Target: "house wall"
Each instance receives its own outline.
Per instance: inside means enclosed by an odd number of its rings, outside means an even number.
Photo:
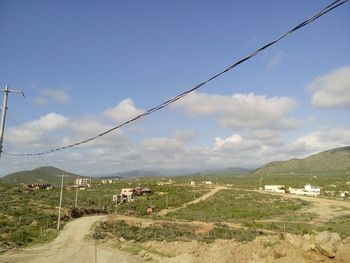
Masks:
[[[282,185],[265,185],[264,187],[265,191],[274,192],[280,193],[284,193],[286,192],[284,188],[286,186]]]

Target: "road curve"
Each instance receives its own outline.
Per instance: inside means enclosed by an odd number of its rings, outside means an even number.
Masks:
[[[158,215],[163,216],[170,212],[173,212],[186,207],[187,206],[191,204],[195,204],[205,200],[216,193],[221,190],[226,189],[226,187],[222,186],[217,186],[207,193],[194,200],[184,204],[179,207],[170,209],[164,209],[159,212]]]
[[[97,222],[105,218],[107,216],[89,216],[76,219],[68,223],[53,242],[43,245],[31,248],[29,248],[19,252],[12,252],[12,251],[0,256],[0,262],[13,263],[13,262],[34,263],[64,263],[72,262],[76,263],[103,262],[124,262],[133,263],[140,262],[140,258],[115,249],[109,248],[97,244],[93,241],[85,237],[90,231],[91,227]]]

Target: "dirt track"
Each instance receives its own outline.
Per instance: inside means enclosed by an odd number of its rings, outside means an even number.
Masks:
[[[59,236],[51,243],[36,247],[26,249],[20,252],[10,252],[0,256],[0,262],[6,262],[10,263],[15,262],[55,263],[64,262],[84,263],[95,262],[126,262],[130,263],[135,262],[140,262],[140,258],[129,254],[100,245],[95,246],[94,242],[86,238],[86,236],[90,231],[91,226],[96,222],[106,217],[104,216],[91,216],[89,217],[83,217],[72,221],[67,224],[65,228],[61,231]]]
[[[287,198],[295,198],[304,200],[309,201],[313,203],[314,207],[310,207],[306,208],[304,212],[314,213],[319,216],[310,222],[315,224],[321,225],[333,218],[337,216],[349,214],[350,212],[350,201],[335,200],[327,199],[316,197],[305,196],[288,194],[273,193],[259,190],[255,190],[261,193],[281,196]]]
[[[57,238],[53,242],[44,245],[26,249],[19,252],[9,252],[0,256],[0,262],[5,262],[9,263],[18,262],[22,262],[27,263],[31,262],[42,263],[51,262],[55,263],[62,262],[86,263],[93,262],[126,262],[130,263],[137,262],[142,262],[145,260],[140,256],[135,256],[125,252],[100,244],[95,245],[94,241],[86,238],[92,227],[96,222],[108,217],[104,216],[92,216],[77,219],[68,223]],[[153,244],[160,250],[175,249],[177,256],[173,258],[165,258],[154,255],[155,262],[215,262],[219,256],[222,262],[251,262],[251,252],[255,249],[255,253],[265,253],[266,249],[260,247],[262,241],[258,244],[256,240],[243,245],[234,241],[227,241],[219,240],[210,245],[200,244],[194,241],[193,242],[184,244],[176,242],[169,243],[170,247],[162,242],[149,242],[149,244]],[[278,195],[288,198],[297,198],[314,202],[314,207],[306,209],[309,212],[313,212],[319,215],[314,221],[320,224],[338,215],[344,214],[348,214],[350,209],[350,202],[342,201],[330,200],[319,198],[261,192],[264,193]],[[131,224],[146,226],[156,223],[160,223],[164,220],[144,219],[120,215],[116,215],[111,218],[124,220]],[[160,214],[164,215],[169,212],[185,207],[189,204],[197,203],[206,199],[226,187],[216,187],[206,194],[178,208],[160,211]],[[196,232],[209,232],[213,227],[213,223],[199,222],[189,222],[196,226]],[[301,260],[300,262],[312,262],[303,258],[298,251],[289,250],[288,253]],[[262,258],[260,262],[270,262],[274,260],[266,253],[266,258]],[[209,251],[201,256],[197,255],[198,250]],[[349,255],[345,254],[346,261],[341,260],[335,262],[348,262]],[[274,236],[269,237],[262,237],[267,243]],[[284,258],[283,262],[295,262]],[[240,227],[238,223],[232,227]],[[284,244],[283,249],[290,246]],[[218,251],[218,247],[222,248],[223,250]],[[177,221],[177,223],[189,223]],[[242,258],[236,257],[242,254]],[[328,262],[328,258],[322,258]],[[243,255],[247,249],[246,255]]]
[[[168,209],[161,210],[158,214],[158,215],[163,216],[170,212],[173,212],[186,207],[187,206],[191,204],[195,204],[201,201],[203,201],[205,200],[219,191],[223,189],[225,189],[226,188],[222,186],[218,186],[214,188],[209,192],[205,194],[194,200],[184,204],[181,206],[176,208]]]

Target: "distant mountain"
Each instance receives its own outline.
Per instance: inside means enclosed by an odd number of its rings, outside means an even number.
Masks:
[[[61,175],[64,174],[65,178],[64,177],[65,182],[72,182],[75,178],[82,177],[86,176],[80,176],[54,167],[48,166],[41,167],[30,171],[22,171],[9,174],[2,178],[0,178],[0,182],[9,183],[13,183],[17,184],[22,183],[44,183],[59,184],[61,181]]]
[[[157,176],[161,176],[163,175],[159,173],[154,171],[138,170],[134,170],[130,171],[124,172],[119,172],[114,174],[99,176],[98,177],[98,178],[103,179],[112,178],[119,178],[138,177],[144,177]]]
[[[269,163],[255,170],[252,174],[258,175],[279,174],[311,174],[309,173],[318,174],[350,174],[350,146],[333,149],[315,154],[303,159],[293,159],[286,161],[278,161]]]
[[[214,175],[220,176],[231,175],[240,175],[249,173],[253,171],[253,169],[236,167],[229,167],[227,168],[226,168],[218,170],[204,170],[197,173],[195,174],[198,175],[209,175],[207,176]]]

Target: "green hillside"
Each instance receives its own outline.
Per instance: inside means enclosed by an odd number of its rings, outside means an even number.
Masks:
[[[322,152],[308,157],[304,159],[294,159],[286,161],[278,161],[269,163],[261,167],[253,172],[254,175],[262,175],[285,174],[294,174],[298,175],[307,174],[321,175],[325,174],[334,174],[341,175],[350,174],[350,146],[333,149]]]
[[[42,167],[29,171],[22,171],[9,174],[2,178],[0,178],[0,181],[4,183],[12,183],[16,184],[23,183],[44,183],[59,184],[61,179],[61,175],[65,173],[65,182],[72,182],[76,178],[81,176],[64,171],[55,167],[45,166],[46,167]]]

